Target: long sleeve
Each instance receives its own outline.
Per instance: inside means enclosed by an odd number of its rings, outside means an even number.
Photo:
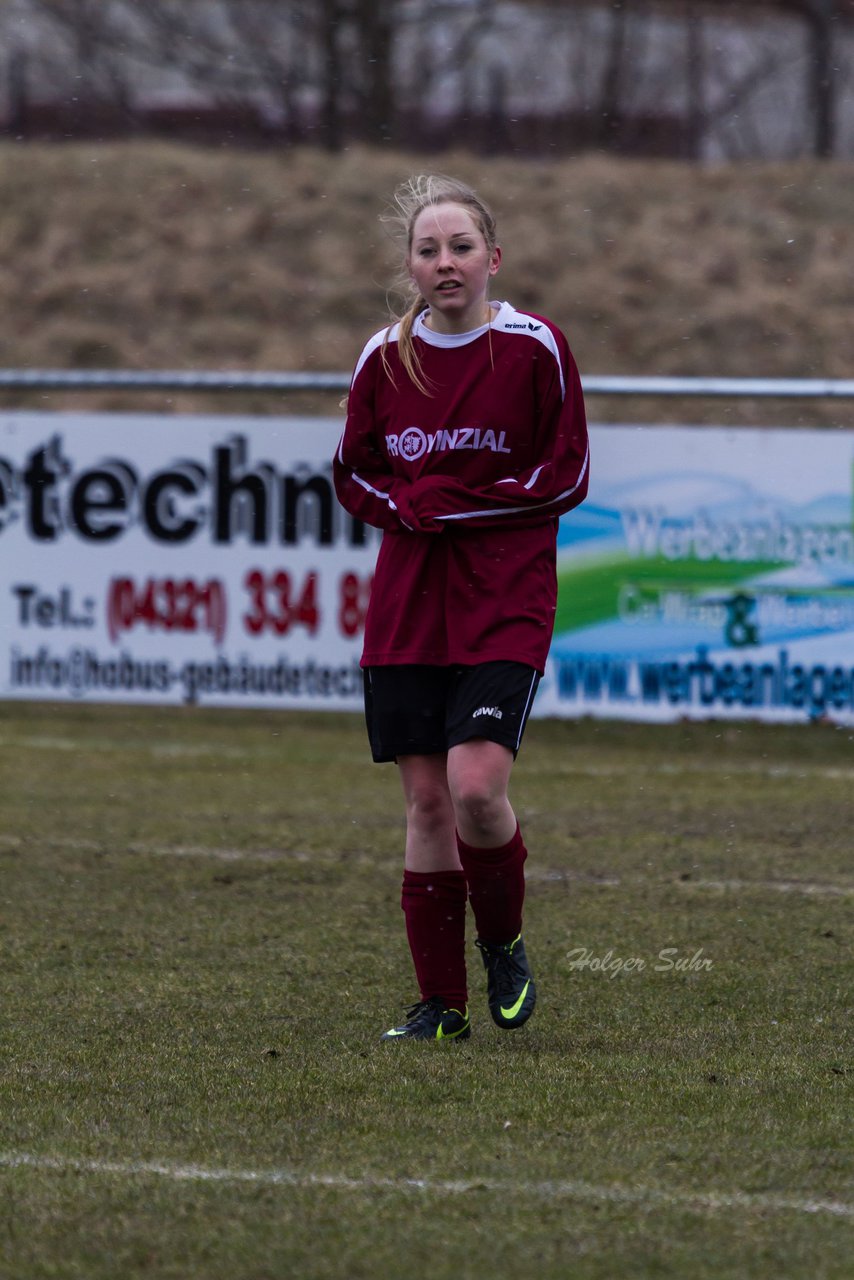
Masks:
[[[407,482],[392,474],[387,461],[379,452],[375,428],[376,412],[371,354],[376,350],[379,335],[375,335],[364,351],[356,367],[350,388],[346,423],[333,462],[333,478],[338,500],[349,513],[368,524],[381,529],[399,529],[403,527],[398,511],[396,499],[398,494],[407,487]]]

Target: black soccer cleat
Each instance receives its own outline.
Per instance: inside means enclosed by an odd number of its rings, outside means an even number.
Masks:
[[[536,991],[532,973],[527,958],[521,933],[514,941],[504,944],[491,944],[477,939],[476,945],[481,952],[487,975],[487,995],[490,1012],[495,1023],[505,1029],[514,1029],[526,1022],[534,1010],[536,999]]]
[[[382,1041],[405,1039],[416,1040],[461,1040],[470,1037],[470,1022],[467,1007],[462,1011],[447,1006],[447,1002],[441,997],[435,996],[419,1002],[408,1009],[405,1023],[388,1031],[381,1036]]]

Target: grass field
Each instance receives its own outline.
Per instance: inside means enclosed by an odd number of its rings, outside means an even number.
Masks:
[[[852,731],[819,724],[802,727],[533,722],[516,770],[513,796],[531,848],[525,932],[542,996],[535,1018],[518,1033],[502,1033],[487,1019],[481,969],[472,947],[473,1036],[465,1045],[380,1045],[376,1039],[414,996],[399,904],[402,827],[395,769],[370,766],[359,719],[346,716],[0,703],[2,1024],[0,1055],[0,1273],[3,1279],[185,1277],[231,1280],[386,1277],[676,1278],[851,1277],[854,1252],[852,1161]]]

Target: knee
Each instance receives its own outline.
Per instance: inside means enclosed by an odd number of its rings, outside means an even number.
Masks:
[[[405,797],[407,820],[410,825],[416,825],[421,828],[433,828],[453,821],[453,812],[447,787],[428,781],[424,781],[408,788]]]
[[[466,826],[488,833],[502,814],[506,801],[503,787],[498,784],[495,778],[486,773],[474,770],[461,773],[455,780],[452,792],[452,799],[459,826],[461,818]]]

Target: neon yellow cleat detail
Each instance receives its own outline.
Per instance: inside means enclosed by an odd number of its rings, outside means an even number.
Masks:
[[[406,1020],[401,1026],[390,1029],[380,1037],[382,1041],[402,1039],[427,1040],[460,1040],[468,1038],[470,1034],[470,1021],[467,1007],[462,1011],[447,1006],[447,1002],[441,997],[431,997],[417,1003],[407,1010]]]
[[[496,1024],[505,1029],[514,1029],[524,1024],[534,1011],[536,1000],[536,990],[521,934],[511,942],[504,944],[494,944],[477,940],[476,945],[480,951],[487,974],[487,996],[491,1015]]]

